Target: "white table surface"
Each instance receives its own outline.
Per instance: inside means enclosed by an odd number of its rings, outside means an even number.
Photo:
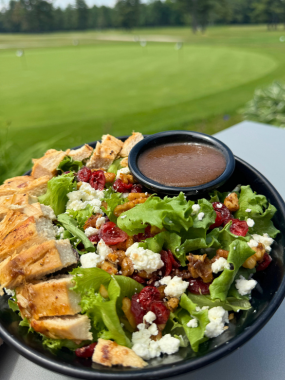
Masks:
[[[218,361],[199,370],[175,377],[175,379],[187,380],[192,379],[285,379],[285,302],[283,302],[275,314],[264,328],[253,338],[238,350]],[[274,185],[285,200],[285,178],[284,174],[285,162],[285,129],[278,128],[262,124],[245,121],[241,123],[216,134],[215,136],[229,146],[234,154],[248,162],[260,171]],[[7,379],[51,380],[58,379],[66,380],[71,378],[43,368],[29,361],[4,344],[0,348],[0,380]]]

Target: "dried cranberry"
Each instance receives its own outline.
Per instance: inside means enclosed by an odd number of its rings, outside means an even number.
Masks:
[[[174,268],[178,268],[180,267],[180,263],[177,262],[172,253],[169,249],[168,252],[168,253],[170,257],[172,264],[172,265]]]
[[[108,222],[103,225],[99,231],[99,238],[104,240],[103,241],[108,245],[115,245],[122,242],[126,241],[128,237],[127,233],[126,233],[116,226],[116,224],[112,222]]]
[[[143,284],[147,281],[146,280],[139,276],[140,275],[134,274],[133,273],[132,278],[138,282],[139,283]]]
[[[140,305],[146,310],[148,310],[150,305],[155,301],[159,301],[160,299],[160,293],[156,287],[151,286],[147,286],[139,293],[138,297]]]
[[[138,300],[138,294],[134,294],[132,297],[131,306],[131,311],[133,314],[135,318],[136,322],[137,325],[143,322],[143,318],[147,311],[142,307]]]
[[[151,226],[149,225],[145,228],[145,232],[144,233],[140,233],[136,235],[133,236],[133,238],[135,242],[139,242],[143,241],[148,238],[154,237],[157,234],[152,234],[151,231]]]
[[[125,184],[121,179],[117,179],[114,183],[113,185],[113,189],[117,192],[122,193],[129,193],[131,190],[133,186],[133,184]]]
[[[191,293],[199,295],[201,294],[203,295],[207,295],[210,293],[209,289],[210,283],[205,283],[201,280],[197,279],[190,279],[188,289]]]
[[[215,223],[210,226],[210,229],[223,225],[227,225],[226,224],[232,217],[230,212],[228,208],[223,204],[219,202],[213,202],[212,205],[217,215],[216,218]]]
[[[268,267],[272,260],[272,257],[267,253],[266,252],[263,258],[263,261],[257,266],[256,271],[262,271],[266,269]]]
[[[230,232],[235,235],[240,236],[246,236],[246,235],[248,231],[248,226],[246,222],[247,221],[241,221],[238,219],[232,219],[232,224],[230,228]]]
[[[104,171],[100,170],[92,172],[89,182],[92,188],[93,188],[100,191],[103,190],[106,182]]]
[[[169,276],[172,270],[172,262],[171,257],[170,257],[168,252],[164,250],[163,249],[160,253],[161,257],[162,262],[163,260],[164,266],[162,270],[164,271],[164,276]]]
[[[170,310],[160,301],[154,301],[150,306],[150,311],[152,312],[156,315],[156,319],[154,322],[157,324],[164,324],[166,323],[168,319],[170,314]]]
[[[89,182],[92,172],[89,168],[85,167],[84,167],[78,171],[77,176],[78,181],[85,182]]]
[[[142,186],[139,184],[134,184],[131,189],[131,193],[142,193]]]
[[[97,343],[96,342],[87,346],[79,348],[75,350],[75,354],[77,357],[84,358],[91,358],[94,352],[95,346],[96,348]]]
[[[91,242],[94,243],[98,243],[100,240],[100,238],[98,234],[94,234],[88,237]]]

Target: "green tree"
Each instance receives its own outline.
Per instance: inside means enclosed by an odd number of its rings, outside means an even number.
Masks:
[[[76,13],[76,17],[77,29],[82,30],[87,29],[88,25],[88,9],[87,5],[84,0],[76,0],[76,7],[75,5]]]
[[[119,26],[120,26],[127,29],[131,29],[138,25],[139,15],[139,9],[140,1],[138,0],[118,0],[115,7],[115,11],[117,12],[117,18]]]

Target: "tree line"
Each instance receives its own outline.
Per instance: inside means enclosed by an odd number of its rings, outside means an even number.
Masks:
[[[88,7],[85,0],[75,0],[75,4],[70,4],[64,9],[55,6],[48,0],[10,0],[9,5],[0,11],[0,32],[13,33],[36,33],[58,31],[64,31],[94,29],[100,30],[110,28],[120,28],[131,29],[136,27],[191,26],[193,31],[204,30],[210,24],[249,24],[266,23],[269,29],[276,29],[279,23],[285,24],[285,0],[164,0],[153,0],[146,4],[136,0],[118,0],[113,8],[105,6],[96,6]]]

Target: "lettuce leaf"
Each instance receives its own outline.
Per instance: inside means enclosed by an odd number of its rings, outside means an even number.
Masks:
[[[218,248],[220,247],[225,250],[229,250],[231,243],[235,241],[236,240],[247,242],[251,239],[249,235],[244,237],[242,236],[237,236],[230,232],[230,227],[232,223],[231,221],[221,230],[218,228],[213,229],[206,237],[207,245],[208,243],[207,247],[213,247]]]
[[[117,218],[113,213],[116,206],[121,205],[128,201],[128,199],[120,197],[123,194],[113,191],[111,187],[105,192],[105,198],[101,201],[103,201],[107,203],[107,209],[102,206],[101,207],[102,211],[107,214],[107,215],[111,222],[117,223]]]
[[[196,311],[196,304],[187,297],[186,294],[182,294],[180,302],[180,306],[183,308],[178,312],[178,317],[184,329],[191,346],[194,352],[197,352],[199,348],[199,344],[200,344],[208,339],[204,335],[205,330],[206,326],[209,322],[208,315],[208,310]],[[187,323],[190,321],[191,317],[198,319],[198,327],[194,328],[187,327]]]
[[[76,344],[74,341],[66,339],[52,339],[42,335],[42,341],[43,345],[49,349],[53,352],[55,352],[60,349],[64,347],[69,349],[72,351],[76,350],[76,349],[89,344],[91,342],[89,341],[84,341],[79,344]]]
[[[8,299],[8,304],[9,308],[11,308],[15,313],[15,311],[19,311],[19,309],[18,305],[16,301],[11,299]]]
[[[178,234],[169,232],[168,231],[164,231],[160,233],[151,238],[148,238],[144,241],[143,246],[147,249],[151,250],[156,253],[160,253],[160,252],[163,248],[169,250],[176,256],[175,252],[177,248],[181,245],[181,238]]]
[[[124,213],[127,217],[121,218],[121,215],[117,221],[118,226],[129,235],[135,235],[133,234],[143,233],[147,225],[155,226],[161,229],[165,228],[170,231],[178,233],[183,229],[188,230],[193,224],[193,220],[191,216],[193,201],[186,201],[183,193],[181,193],[176,197],[171,198],[165,197],[164,199],[154,196],[149,197],[145,203],[136,205],[136,207]]]
[[[67,195],[70,192],[76,189],[76,186],[74,180],[74,174],[70,173],[55,177],[48,181],[47,188],[47,192],[43,195],[38,198],[39,202],[42,204],[50,206],[55,211],[56,216],[64,212],[65,212],[66,204],[68,200]]]
[[[95,248],[91,241],[89,240],[82,230],[81,230],[77,227],[77,223],[75,219],[72,218],[72,217],[65,213],[58,215],[57,219],[59,223],[61,223],[65,229],[69,231],[73,236],[78,238],[83,244],[86,250],[90,252],[94,252]]]
[[[197,295],[190,293],[188,293],[188,298],[194,303],[201,308],[207,305],[210,309],[211,308],[219,306],[223,307],[225,310],[230,311],[247,310],[251,308],[251,304],[248,300],[244,300],[238,299],[234,297],[229,297],[224,301],[217,299],[212,300],[210,296],[206,295]]]
[[[67,214],[72,217],[77,221],[79,227],[82,228],[87,220],[92,216],[93,212],[93,208],[92,206],[88,204],[85,208],[77,211],[71,209],[67,210]]]
[[[235,214],[235,218],[238,218],[242,220],[246,220],[248,218],[252,218],[256,224],[251,228],[249,228],[249,234],[258,234],[263,235],[263,233],[267,233],[271,238],[275,238],[279,231],[274,226],[271,220],[276,212],[276,208],[272,205],[268,203],[266,197],[262,195],[259,195],[252,191],[251,186],[242,186],[239,198],[239,202],[240,208]],[[250,208],[251,212],[245,212]]]
[[[227,262],[233,265],[234,268],[232,270],[226,269],[216,278],[210,286],[210,294],[212,299],[220,299],[221,301],[225,301],[229,290],[232,284],[239,269],[247,258],[248,258],[256,253],[246,244],[248,243],[236,238],[229,246],[229,253],[228,257]]]
[[[108,169],[107,172],[117,174],[117,171],[122,168],[120,164],[122,159],[116,159],[111,165]]]
[[[95,340],[99,337],[106,339],[114,339],[118,344],[130,347],[131,343],[126,333],[123,329],[119,317],[123,314],[122,309],[122,300],[125,296],[131,298],[133,294],[141,291],[143,287],[142,285],[130,278],[122,276],[112,276],[106,272],[98,268],[92,268],[88,269],[76,268],[71,272],[75,285],[72,289],[81,295],[81,303],[82,313],[86,313],[91,320],[93,336]],[[101,284],[105,286],[108,291],[108,299],[104,299],[98,292]]]
[[[61,171],[63,173],[68,171],[77,172],[83,165],[84,164],[80,161],[74,161],[70,156],[66,156],[59,164],[57,168],[57,170]]]

